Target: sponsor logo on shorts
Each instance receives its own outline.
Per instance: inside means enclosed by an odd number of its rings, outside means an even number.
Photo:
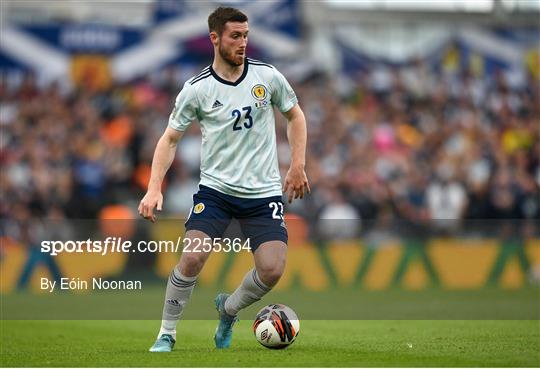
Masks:
[[[197,203],[193,209],[193,212],[196,214],[198,214],[204,211],[205,207],[206,206],[202,203],[198,203],[198,205]]]

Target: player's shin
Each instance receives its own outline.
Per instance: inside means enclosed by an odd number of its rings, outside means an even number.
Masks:
[[[176,266],[171,273],[167,284],[165,301],[163,310],[161,327],[158,338],[163,334],[171,334],[176,340],[176,327],[186,304],[190,298],[196,282],[197,276],[189,277],[182,275]]]
[[[266,294],[272,289],[264,284],[259,277],[255,268],[252,268],[245,276],[241,284],[227,299],[225,303],[225,310],[229,315],[234,316],[242,309],[261,299]]]

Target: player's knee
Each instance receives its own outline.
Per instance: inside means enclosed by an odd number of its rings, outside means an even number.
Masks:
[[[273,287],[279,280],[283,274],[284,270],[284,265],[277,264],[273,266],[265,267],[257,271],[259,277],[264,284],[269,287]]]
[[[183,253],[179,265],[180,272],[184,275],[189,276],[193,276],[198,275],[202,268],[204,264],[204,259],[201,254],[195,253]]]

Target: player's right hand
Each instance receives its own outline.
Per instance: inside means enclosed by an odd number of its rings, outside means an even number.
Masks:
[[[157,218],[154,212],[154,208],[157,208],[157,212],[162,210],[163,196],[160,191],[148,191],[141,201],[138,208],[139,215],[146,219],[147,219],[154,223]]]

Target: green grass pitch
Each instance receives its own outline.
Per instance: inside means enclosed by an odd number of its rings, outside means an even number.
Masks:
[[[275,351],[264,348],[256,342],[251,329],[251,321],[243,320],[236,325],[232,347],[227,350],[214,350],[212,337],[217,321],[203,320],[184,321],[180,323],[178,340],[174,352],[167,354],[151,353],[147,351],[154,339],[159,325],[159,321],[94,321],[86,320],[42,321],[0,321],[1,365],[17,367],[35,366],[56,367],[292,367],[321,367],[431,366],[540,367],[540,324],[538,320],[519,321],[515,320],[498,321],[458,320],[365,320],[343,321],[303,320],[297,341],[288,349]]]

